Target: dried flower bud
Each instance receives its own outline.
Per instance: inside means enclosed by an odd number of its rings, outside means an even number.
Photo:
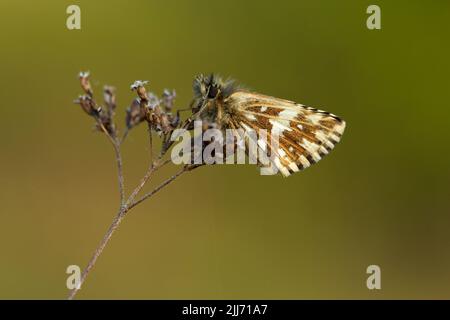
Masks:
[[[148,93],[148,107],[152,110],[153,110],[158,106],[159,106],[161,102],[158,97],[158,96],[153,93],[153,92],[149,92],[151,93]]]
[[[167,114],[163,113],[160,117],[160,123],[162,131],[165,134],[169,134],[174,128],[173,129],[169,120],[169,118]]]
[[[170,91],[169,89],[164,89],[162,96],[162,103],[164,106],[166,111],[171,111],[174,105],[174,101],[176,97],[176,93],[175,90]]]
[[[79,75],[80,83],[82,88],[85,93],[91,97],[93,96],[93,93],[89,79],[90,75],[91,74],[87,71],[88,72],[80,72]]]
[[[83,95],[78,98],[79,99],[74,100],[74,103],[79,104],[85,112],[89,115],[94,117],[98,116],[102,109],[96,105],[96,103],[92,100],[91,96]]]
[[[148,101],[147,93],[146,92],[145,85],[148,84],[148,81],[144,81],[138,80],[131,85],[131,90],[136,91],[139,97],[143,100]]]
[[[164,113],[160,107],[158,98],[154,95],[152,93],[152,102],[151,106],[149,105],[146,111],[146,119],[152,129],[156,131],[157,133],[161,134],[162,130],[163,132],[162,119]]]
[[[126,120],[125,120],[127,128],[130,129],[134,127],[142,122],[146,119],[146,115],[145,110],[142,110],[139,99],[135,99],[130,106],[130,107],[127,108],[126,113]]]
[[[115,88],[111,86],[105,85],[103,90],[104,96],[104,100],[106,105],[111,113],[115,110],[116,106],[116,98],[115,93],[116,89]]]
[[[176,116],[171,115],[173,114],[168,114],[170,123],[173,128],[177,128],[180,125],[181,121],[180,111],[177,111],[176,114]]]
[[[115,126],[111,115],[110,112],[104,110],[100,110],[98,119],[99,119],[100,122],[109,134],[113,136],[115,135]],[[98,123],[97,122],[97,127],[96,125],[97,130],[102,131],[102,129]]]

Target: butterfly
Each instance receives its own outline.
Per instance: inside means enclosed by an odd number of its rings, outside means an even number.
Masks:
[[[232,80],[224,80],[217,76],[212,74],[208,76],[200,75],[195,78],[193,83],[194,97],[191,106],[193,114],[192,118],[203,122],[205,128],[211,127],[223,130],[232,129],[238,137],[242,132],[257,131],[263,129],[267,131],[269,135],[277,135],[279,143],[275,144],[269,139],[263,143],[256,140],[259,151],[270,151],[271,157],[271,167],[275,169],[272,173],[280,172],[284,177],[304,169],[319,161],[332,150],[340,140],[347,124],[339,117],[331,113],[290,101],[261,94],[243,89]]]

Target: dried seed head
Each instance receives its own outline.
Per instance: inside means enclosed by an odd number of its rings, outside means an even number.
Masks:
[[[131,86],[131,90],[135,90],[139,87],[147,85],[149,82],[146,80],[142,81],[140,80],[136,80]]]
[[[152,111],[153,110],[158,106],[159,106],[161,102],[158,97],[158,96],[151,92],[149,93],[148,94],[148,109],[149,107]]]
[[[130,129],[136,126],[145,120],[146,116],[146,115],[145,111],[141,108],[139,99],[135,99],[130,106],[130,107],[127,108],[126,113],[126,118],[125,120],[127,128]]]
[[[91,97],[93,96],[93,93],[89,79],[90,75],[90,72],[88,71],[86,72],[80,72],[79,75],[80,83],[82,88],[85,93]]]
[[[86,113],[91,116],[97,117],[100,113],[102,110],[102,108],[97,106],[90,96],[84,95],[78,97],[78,99],[74,100],[74,103],[79,104]]]
[[[100,110],[98,119],[103,126],[110,135],[115,135],[115,126],[110,112],[105,110]],[[97,123],[97,130],[102,131],[102,129],[99,123]]]
[[[167,114],[163,113],[160,117],[160,125],[163,133],[166,134],[167,134],[174,130],[173,129],[169,120],[169,118]]]
[[[175,90],[170,91],[169,89],[164,89],[162,96],[162,103],[167,111],[171,111],[174,105],[174,101],[176,97],[176,93]]]
[[[148,99],[145,87],[148,83],[148,81],[144,81],[138,80],[131,85],[131,90],[136,91],[139,97],[143,100],[148,101]]]
[[[105,85],[104,88],[103,92],[104,94],[104,100],[106,105],[110,111],[111,112],[115,110],[116,106],[116,98],[115,93],[116,89],[115,88],[111,86]]]
[[[176,116],[171,115],[173,114],[168,114],[170,123],[173,128],[177,128],[180,125],[181,121],[180,111],[177,111],[176,114]]]
[[[84,72],[82,71],[79,73],[79,77],[82,78],[88,78],[90,75],[90,71],[86,71]]]

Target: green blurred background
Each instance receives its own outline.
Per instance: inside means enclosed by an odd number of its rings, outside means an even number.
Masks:
[[[81,290],[78,298],[135,298],[139,299],[200,298],[312,299],[319,298],[450,298],[449,112],[449,33],[450,3],[446,1],[166,1],[0,1],[1,48],[0,53],[1,140],[0,229],[0,298],[28,298],[61,299],[67,296],[65,268],[73,263],[84,267],[117,211],[118,197],[113,151],[104,136],[91,132],[93,122],[71,101],[80,94],[77,72],[90,69],[99,100],[103,83],[118,87],[118,119],[122,126],[125,108],[134,96],[128,87],[135,79],[150,79],[152,91],[160,92],[166,87],[178,90],[177,106],[185,107],[192,97],[191,82],[196,73],[213,71],[235,78],[256,91],[318,107],[342,116],[349,123],[343,140],[329,157],[310,169],[288,178],[260,176],[257,168],[248,165],[203,167],[179,179],[151,200],[134,210],[120,227]],[[148,165],[145,127],[133,131],[123,149],[127,192],[136,184]],[[382,267],[382,290],[369,291],[366,287],[366,268],[373,263]],[[382,30],[369,31],[366,27],[366,7],[372,3],[381,6]],[[66,30],[66,7],[77,3],[81,8],[82,30]],[[163,169],[155,180],[161,180],[177,168]]]

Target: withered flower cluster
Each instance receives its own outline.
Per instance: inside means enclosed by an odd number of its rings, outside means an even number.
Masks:
[[[172,143],[170,139],[175,129],[181,127],[187,128],[192,121],[192,115],[182,125],[179,110],[174,116],[172,112],[176,95],[174,90],[165,90],[160,97],[146,90],[147,81],[135,81],[130,88],[138,94],[126,111],[125,131],[121,138],[114,120],[117,105],[115,88],[110,86],[103,86],[103,102],[100,106],[95,99],[93,90],[91,85],[89,72],[81,72],[79,76],[80,84],[84,94],[80,95],[74,102],[80,105],[82,109],[91,117],[95,119],[96,129],[104,133],[113,145],[117,167],[120,202],[119,211],[85,269],[82,275],[79,285],[70,292],[69,299],[73,298],[76,294],[116,229],[128,212],[144,201],[150,198],[184,173],[201,166],[186,164],[179,171],[164,181],[152,190],[138,197],[154,172],[171,161],[163,158]],[[121,146],[129,131],[143,122],[147,123],[150,143],[150,161],[149,166],[145,174],[129,196],[126,196],[121,150]],[[162,140],[161,148],[158,158],[153,160],[152,133],[156,133]]]
[[[170,143],[170,137],[174,129],[180,126],[180,114],[178,110],[175,117],[172,112],[176,95],[174,90],[165,89],[161,97],[161,98],[151,92],[147,93],[145,86],[149,83],[146,81],[136,80],[131,86],[131,90],[136,91],[138,97],[133,100],[126,112],[126,126],[128,131],[142,122],[146,121],[150,132],[152,131],[157,133],[163,140],[162,153],[165,153]]]
[[[90,74],[89,72],[80,72],[79,74],[80,84],[84,92],[84,95],[80,95],[74,102],[80,105],[85,112],[96,120],[96,129],[100,131],[105,130],[114,138],[117,134],[113,119],[115,112],[116,105],[115,88],[110,86],[104,86],[104,99],[105,107],[99,106],[94,98],[93,91],[89,80]]]
[[[163,156],[171,145],[170,137],[175,129],[181,126],[180,112],[178,110],[174,115],[172,111],[175,105],[176,92],[173,90],[165,89],[160,97],[152,92],[147,92],[146,87],[148,81],[137,80],[131,86],[131,90],[136,92],[137,96],[126,110],[125,126],[126,125],[124,134],[120,142],[125,139],[129,131],[145,121],[148,126],[150,137],[152,132],[157,133],[162,139],[162,144],[160,156]],[[114,121],[116,105],[116,91],[114,87],[105,85],[103,91],[104,105],[99,105],[94,98],[94,93],[90,81],[90,72],[80,72],[79,77],[81,87],[85,93],[79,96],[74,102],[80,105],[85,112],[96,120],[96,129],[100,131],[104,131],[114,139],[118,138],[118,131]]]

